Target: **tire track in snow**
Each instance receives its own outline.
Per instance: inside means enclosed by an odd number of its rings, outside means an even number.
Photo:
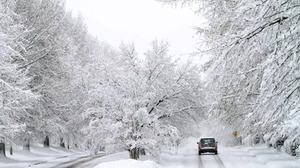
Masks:
[[[204,166],[203,167],[203,162],[201,156],[199,155],[198,168],[203,168]]]
[[[37,166],[38,165],[48,163],[49,161],[40,161],[42,162],[38,162],[27,166],[30,167]],[[58,160],[63,158],[67,158],[69,156],[62,156],[55,158],[50,161],[52,161]]]
[[[53,167],[54,168],[72,168],[80,166],[82,164],[90,161],[100,157],[102,157],[105,155],[97,155],[95,156],[84,156],[70,161],[62,163]]]
[[[215,155],[214,157],[219,166],[219,168],[225,168],[225,167],[221,159],[220,159],[218,155]]]

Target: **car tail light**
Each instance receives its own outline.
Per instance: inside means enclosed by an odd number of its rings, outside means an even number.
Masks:
[[[199,144],[199,148],[201,148],[201,144]]]
[[[214,146],[217,147],[217,143],[216,142]]]

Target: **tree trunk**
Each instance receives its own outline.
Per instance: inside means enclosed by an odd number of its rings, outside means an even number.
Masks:
[[[142,155],[146,155],[145,149],[143,148],[140,149],[140,154]]]
[[[23,150],[27,150],[30,151],[30,139],[28,138],[26,138],[24,139]]]
[[[10,150],[10,155],[13,155],[13,147],[11,145]]]
[[[49,137],[47,135],[44,141],[44,147],[49,147],[50,145]]]
[[[60,137],[60,146],[64,148],[65,148],[65,144],[62,137],[61,139]]]
[[[90,140],[88,140],[87,145],[87,149],[90,149],[91,148],[91,144]]]
[[[139,158],[139,151],[140,149],[135,147],[135,148],[129,150],[131,160],[132,159],[138,160]]]
[[[1,156],[6,157],[5,150],[5,143],[4,142],[0,142],[0,158]]]

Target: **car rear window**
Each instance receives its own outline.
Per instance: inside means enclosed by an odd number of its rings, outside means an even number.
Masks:
[[[206,139],[201,139],[201,143],[215,143],[215,140],[212,138],[204,138]]]

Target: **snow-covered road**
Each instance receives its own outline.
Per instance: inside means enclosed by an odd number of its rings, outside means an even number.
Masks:
[[[222,161],[219,157],[218,155],[211,154],[209,153],[200,155],[202,156],[197,155],[197,151],[198,150],[194,149],[181,148],[177,150],[166,150],[164,149],[161,156],[161,167],[166,168],[172,168],[170,167],[177,168],[189,167],[194,168],[207,168],[205,167],[212,168],[224,168],[223,162]]]
[[[54,166],[52,167],[55,168],[64,168],[68,167],[69,168],[84,167],[84,166],[87,162],[88,164],[88,165],[92,167],[91,163],[88,162],[90,162],[96,160],[96,159],[101,157],[105,155],[103,154],[98,154],[100,155],[90,156],[85,156],[78,158],[77,158],[73,160],[61,163]]]
[[[199,155],[197,153],[197,149],[193,148],[180,148],[176,150],[174,149],[164,149],[161,156],[161,167],[164,168],[227,168],[300,168],[300,160],[287,154],[281,152],[271,148],[266,147],[265,145],[253,147],[228,147],[220,148],[218,156],[210,153]]]
[[[153,161],[150,156],[141,156],[141,159],[137,161],[135,160],[129,159],[129,155],[127,151],[106,155],[103,153],[96,156],[95,155],[91,156],[86,152],[50,147],[52,148],[33,147],[31,152],[17,151],[12,156],[8,155],[8,158],[0,158],[0,168],[22,168],[26,167],[43,168],[64,168],[68,167],[77,168],[155,168],[300,168],[300,159],[289,155],[273,148],[269,148],[265,144],[249,147],[242,146],[232,147],[224,147],[220,146],[218,155],[208,153],[206,154],[198,155],[197,146],[196,141],[197,143],[198,138],[191,138],[177,148],[162,148],[161,150],[160,161],[157,163]]]
[[[266,147],[264,144],[259,146],[251,147],[220,147],[218,155],[207,153],[200,155],[197,154],[197,149],[185,147],[177,148],[163,148],[159,164],[149,161],[147,157],[142,157],[142,160],[148,160],[146,161],[137,161],[129,159],[128,152],[123,152],[105,156],[101,155],[97,156],[84,156],[79,158],[55,165],[54,167],[62,167],[85,168],[94,168],[95,166],[98,168],[120,168],[120,166],[123,168],[160,168],[300,168],[300,160],[285,153],[278,151],[275,149]]]

